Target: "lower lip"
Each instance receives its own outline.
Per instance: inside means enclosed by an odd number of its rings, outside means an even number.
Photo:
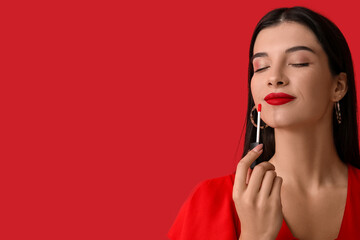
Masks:
[[[282,105],[287,103],[295,99],[293,98],[272,98],[274,99],[270,99],[266,100],[267,103],[273,105]]]

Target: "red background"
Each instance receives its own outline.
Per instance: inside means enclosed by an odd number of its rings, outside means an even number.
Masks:
[[[2,24],[1,105],[3,123],[1,127],[1,196],[0,239],[164,239],[181,205],[198,183],[206,179],[226,175],[234,171],[239,158],[235,156],[244,122],[246,108],[248,49],[252,32],[258,20],[268,11],[278,7],[302,5],[324,14],[338,25],[347,39],[352,51],[356,74],[360,66],[360,53],[357,15],[359,10],[351,1],[332,2],[296,1],[232,1],[89,1],[79,2],[43,1],[12,2],[11,6],[2,4]]]

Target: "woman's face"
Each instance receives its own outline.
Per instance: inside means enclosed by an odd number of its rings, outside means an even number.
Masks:
[[[252,62],[254,70],[254,74],[251,80],[251,90],[255,105],[262,104],[262,120],[273,128],[297,126],[307,124],[313,124],[326,118],[330,120],[334,102],[334,90],[336,87],[336,82],[335,77],[331,74],[326,53],[325,53],[313,32],[306,27],[300,24],[292,22],[285,22],[278,25],[266,28],[260,31],[255,42]],[[270,93],[283,93],[291,95],[286,97],[279,95],[271,96]]]

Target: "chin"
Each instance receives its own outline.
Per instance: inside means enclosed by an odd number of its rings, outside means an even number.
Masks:
[[[279,118],[267,119],[263,119],[263,120],[269,127],[276,128],[286,128],[298,125],[299,123],[298,121],[294,121],[294,119],[289,119],[285,117],[286,118]]]

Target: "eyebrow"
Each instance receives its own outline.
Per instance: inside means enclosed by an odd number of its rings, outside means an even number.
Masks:
[[[312,49],[308,47],[304,46],[295,46],[290,48],[286,50],[285,49],[285,53],[291,53],[297,51],[303,50],[311,52],[315,54],[315,51]],[[260,52],[255,54],[251,57],[251,61],[252,63],[254,59],[258,57],[268,57],[268,54],[265,52]]]

